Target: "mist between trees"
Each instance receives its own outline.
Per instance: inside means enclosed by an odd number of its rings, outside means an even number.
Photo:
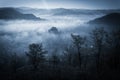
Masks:
[[[27,52],[22,53],[25,55],[19,55],[19,52],[15,52],[11,54],[7,49],[6,46],[4,48],[4,44],[1,43],[0,51],[0,79],[3,80],[51,80],[49,79],[56,80],[91,80],[89,79],[96,80],[102,80],[111,79],[115,80],[118,78],[120,79],[119,75],[120,73],[120,30],[108,32],[103,28],[96,28],[90,32],[89,36],[85,36],[71,33],[71,41],[69,45],[61,46],[63,49],[59,55],[58,52],[58,48],[54,47],[53,47],[51,51],[52,51],[50,55],[48,55],[49,53],[46,48],[45,48],[43,43],[32,43],[28,45],[28,50],[25,51]],[[66,43],[61,41],[61,42],[58,43]]]

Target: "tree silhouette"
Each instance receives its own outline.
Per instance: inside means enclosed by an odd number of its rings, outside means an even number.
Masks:
[[[79,66],[81,69],[81,51],[80,51],[82,47],[85,42],[85,37],[80,37],[82,36],[78,35],[71,34],[72,40],[73,38],[73,43],[75,46],[77,50],[79,62]]]
[[[74,51],[73,53],[74,49],[73,51],[73,46],[70,46],[66,47],[63,53],[64,59],[67,64],[71,66],[72,66],[73,59],[73,55]]]
[[[54,52],[51,56],[50,61],[53,65],[55,67],[60,63],[60,59],[58,55],[55,53]]]
[[[100,65],[101,58],[100,60],[101,57],[101,53],[103,48],[103,46],[106,41],[105,42],[107,32],[103,29],[105,28],[97,28],[93,30],[91,34],[92,35],[93,43],[95,49],[96,59],[96,64],[98,73],[99,73]]]
[[[112,53],[109,60],[109,66],[113,69],[119,70],[120,72],[120,67],[119,69],[120,65],[120,30],[118,30],[113,32],[111,33],[113,34],[106,36],[108,37],[109,45],[110,47],[111,45],[110,50],[111,48],[111,53]]]
[[[39,64],[43,62],[45,59],[45,54],[47,53],[43,48],[42,43],[38,44],[32,43],[34,44],[30,44],[29,46],[29,50],[26,54],[28,57],[29,61],[35,70],[38,69]]]
[[[16,73],[18,66],[18,56],[15,52],[11,57],[11,66],[14,73]]]

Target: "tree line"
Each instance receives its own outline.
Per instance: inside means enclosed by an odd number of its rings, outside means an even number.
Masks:
[[[49,56],[47,56],[49,52],[45,49],[42,43],[33,43],[28,46],[28,51],[26,51],[24,56],[18,56],[18,54],[17,53],[9,54],[10,53],[5,51],[7,50],[2,49],[0,55],[0,73],[1,79],[3,78],[7,80],[39,80],[39,79],[43,80],[47,80],[51,79],[56,80],[87,80],[91,79],[96,80],[102,80],[114,78],[112,79],[117,80],[115,79],[119,78],[120,70],[120,30],[116,31],[108,32],[103,28],[95,28],[89,35],[88,37],[77,34],[71,34],[71,39],[72,41],[70,45],[67,45],[61,54],[57,54],[57,50],[55,49],[53,49],[53,53]]]

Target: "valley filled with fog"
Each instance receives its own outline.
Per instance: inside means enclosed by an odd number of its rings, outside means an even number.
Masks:
[[[51,80],[49,79],[56,80],[106,80],[112,77],[114,79],[119,76],[120,66],[120,29],[119,24],[120,26],[120,10],[91,10],[71,9],[67,9],[61,8],[48,10],[44,9],[22,8],[0,8],[0,75],[1,79],[8,80]]]
[[[120,80],[120,0],[0,0],[0,80]]]
[[[28,47],[29,44],[34,43],[40,43],[42,42],[45,48],[50,52],[52,52],[52,48],[54,48],[58,50],[58,51],[62,51],[61,49],[65,47],[70,44],[71,40],[71,33],[79,34],[81,35],[85,35],[89,34],[89,30],[90,31],[92,27],[87,25],[86,23],[91,20],[95,20],[94,19],[102,16],[106,14],[105,13],[101,11],[90,11],[92,12],[85,10],[86,11],[77,12],[76,14],[71,12],[72,13],[66,13],[66,10],[63,9],[55,10],[48,11],[43,9],[44,10],[37,10],[37,11],[33,9],[34,10],[24,10],[20,9],[19,11],[23,13],[27,13],[34,14],[34,15],[43,19],[45,20],[0,20],[0,40],[1,44],[7,48],[9,48],[6,50],[9,50],[11,52],[19,52],[20,54],[25,52],[25,51]],[[51,33],[49,31],[52,27],[56,27],[58,30],[59,34]],[[85,13],[80,13],[83,12]],[[66,14],[63,14],[64,13]]]

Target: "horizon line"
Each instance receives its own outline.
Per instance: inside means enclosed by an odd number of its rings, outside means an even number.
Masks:
[[[103,8],[99,9],[101,8],[97,9],[85,8],[68,8],[62,7],[50,8],[48,9],[44,8],[40,7],[42,8],[38,7],[40,8],[31,7],[27,7],[23,6],[19,7],[5,6],[5,7],[4,6],[0,6],[0,8],[27,8],[36,9],[43,9],[47,10],[54,9],[77,9],[81,10],[79,9],[84,10],[120,10],[120,8],[108,8],[110,9],[106,8],[102,9]]]

